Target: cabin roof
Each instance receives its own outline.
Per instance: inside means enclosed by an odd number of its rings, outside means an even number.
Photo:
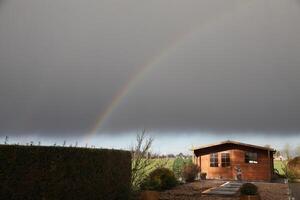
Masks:
[[[198,147],[192,148],[192,151],[199,150],[211,147],[227,144],[231,144],[243,146],[259,149],[271,151],[275,152],[276,150],[272,148],[261,146],[249,144],[235,141],[228,140],[220,142],[207,145],[203,145]]]

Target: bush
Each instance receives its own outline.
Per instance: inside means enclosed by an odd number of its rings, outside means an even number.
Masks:
[[[189,164],[185,166],[184,167],[182,173],[182,175],[185,181],[188,182],[193,182],[195,179],[199,171],[198,166],[194,164]]]
[[[257,195],[258,190],[257,186],[251,183],[247,183],[243,184],[240,191],[241,191],[241,194],[246,195]]]
[[[300,157],[296,157],[294,158],[288,162],[287,166],[285,166],[289,169],[286,170],[288,174],[287,174],[290,179],[300,179]]]
[[[99,199],[103,200],[124,199],[128,199],[130,194],[131,158],[130,152],[125,151],[98,149],[76,148],[54,147],[32,146],[0,145],[0,199],[22,200],[49,199]]]
[[[186,166],[188,164],[193,164],[193,161],[191,157],[189,157],[185,159]]]
[[[173,164],[172,169],[176,177],[179,178],[181,175],[182,170],[185,164],[185,162],[183,158],[182,157],[178,157],[174,160]]]
[[[286,179],[287,177],[288,181],[293,182],[296,178],[297,180],[297,176],[295,174],[295,169],[291,168],[287,166],[284,168],[285,173],[284,177],[285,176]]]
[[[296,180],[297,178],[297,173],[296,175],[297,169],[298,167],[299,169],[300,163],[299,161],[299,166],[295,165],[298,163],[294,161],[298,160],[297,159],[293,159],[291,160],[290,160],[286,162],[282,162],[282,167],[283,173],[284,171],[283,177],[286,178],[291,182],[293,182],[295,178]],[[300,172],[300,171],[298,168],[299,172]],[[300,162],[300,159],[299,160]]]
[[[146,190],[163,190],[170,189],[176,186],[177,185],[177,181],[175,176],[173,172],[170,170],[166,168],[158,168],[156,169],[150,173],[141,185],[141,189]]]
[[[174,161],[173,164],[172,169],[176,177],[179,178],[182,176],[182,171],[185,165],[192,164],[192,159],[188,158],[190,159],[185,159],[181,157],[177,157]]]

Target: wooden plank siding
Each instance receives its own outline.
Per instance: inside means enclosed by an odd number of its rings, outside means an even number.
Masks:
[[[274,170],[273,161],[273,155],[274,151],[264,149],[260,149],[247,146],[240,145],[234,144],[223,144],[194,150],[196,164],[198,165],[201,171],[207,173],[207,178],[212,179],[221,179],[232,180],[236,179],[236,167],[240,167],[242,171],[242,179],[252,181],[270,181]],[[245,163],[245,152],[257,152],[257,163]],[[221,167],[221,153],[229,153],[230,157],[230,166],[226,167]],[[218,167],[210,167],[210,153],[218,153]]]

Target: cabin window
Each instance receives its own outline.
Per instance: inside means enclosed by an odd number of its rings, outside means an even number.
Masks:
[[[213,153],[211,154],[210,155],[210,167],[218,167],[218,153]]]
[[[222,167],[226,167],[230,166],[230,154],[228,153],[222,153],[221,156],[221,165]]]
[[[257,164],[258,163],[257,158],[257,153],[251,152],[245,152],[245,163],[252,163]]]

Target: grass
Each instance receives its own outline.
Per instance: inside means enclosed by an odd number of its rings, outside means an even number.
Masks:
[[[173,163],[175,159],[173,158],[167,158],[169,159],[164,158],[160,159],[162,158],[157,159],[159,158],[155,159],[152,159],[152,163],[150,167],[149,167],[150,169],[158,165],[160,165],[160,163],[165,163],[165,165],[163,167],[167,168],[171,170],[172,170]]]
[[[169,158],[165,166],[167,168],[171,170],[172,170],[172,168],[175,158]]]
[[[284,169],[283,171],[284,166],[284,162],[279,160],[274,160],[274,168],[277,169],[280,175],[284,175]]]

